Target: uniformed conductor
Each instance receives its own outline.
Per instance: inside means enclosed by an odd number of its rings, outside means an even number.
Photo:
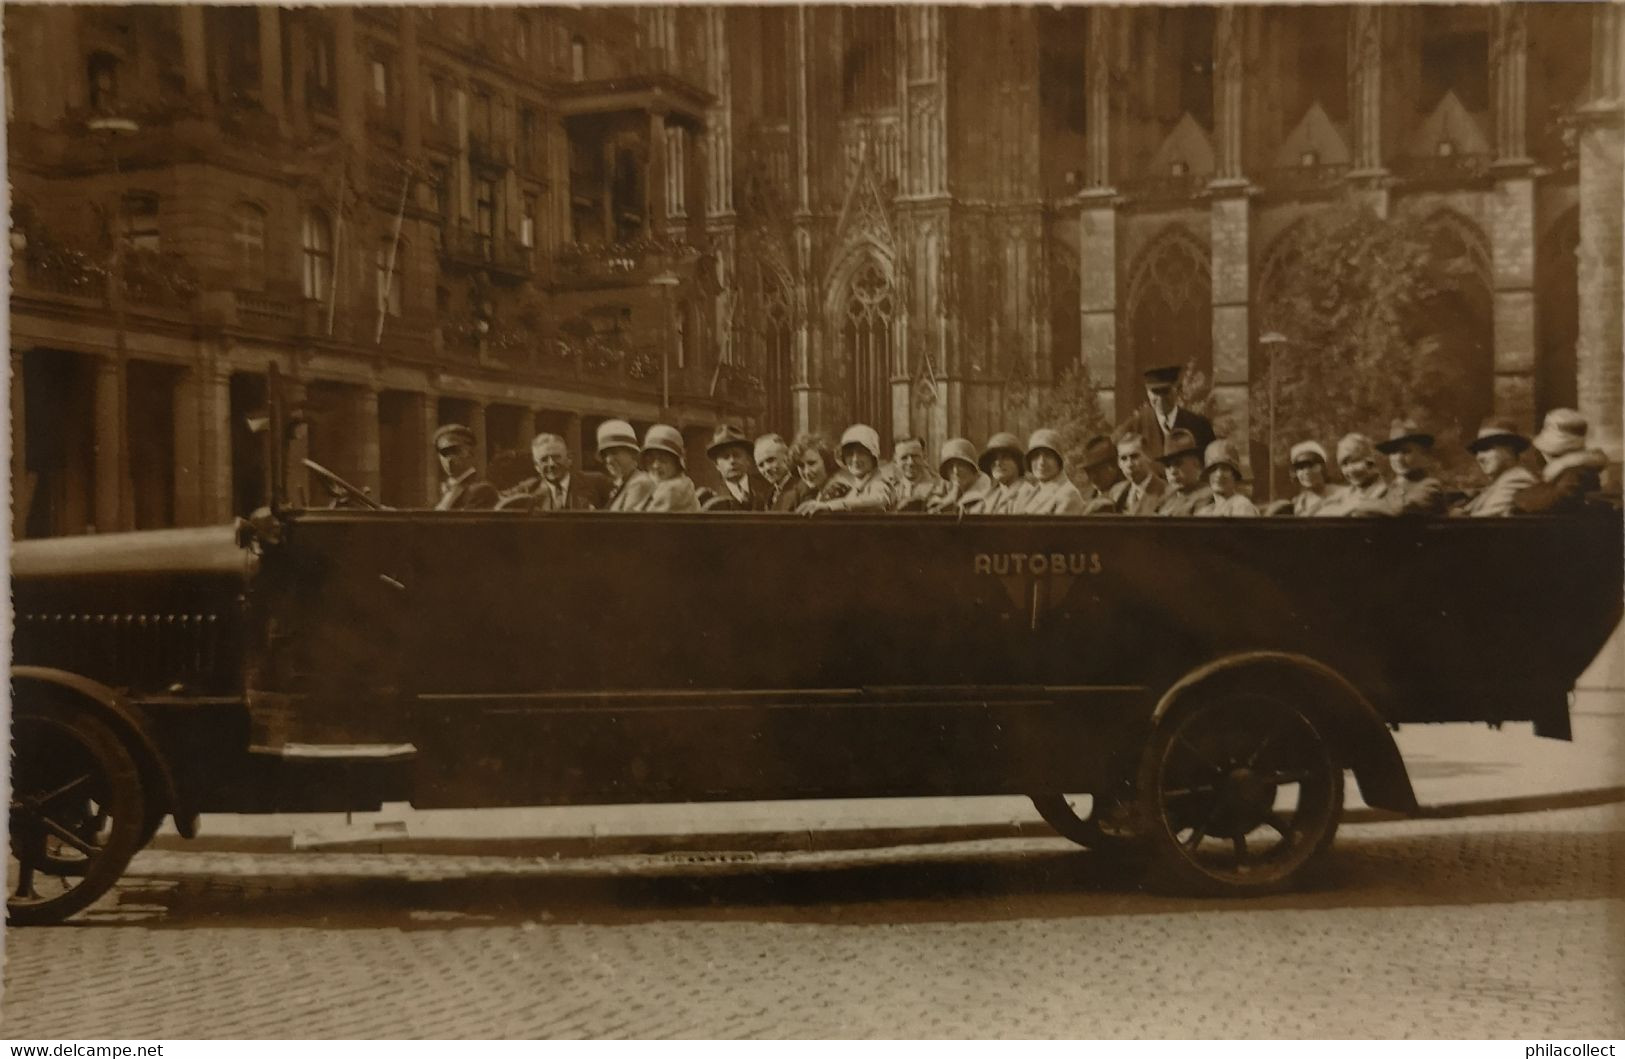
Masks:
[[[447,424],[439,428],[432,437],[444,477],[435,510],[473,510],[494,508],[498,504],[499,495],[495,487],[481,477],[474,459],[476,440],[472,430],[462,424]]]

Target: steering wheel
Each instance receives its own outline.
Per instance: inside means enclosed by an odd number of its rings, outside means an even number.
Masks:
[[[300,461],[307,469],[316,473],[321,479],[334,499],[334,507],[338,506],[345,501],[354,501],[372,510],[382,510],[383,506],[364,491],[350,483],[331,470],[307,457]]]

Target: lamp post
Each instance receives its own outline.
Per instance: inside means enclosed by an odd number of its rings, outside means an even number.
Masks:
[[[113,205],[108,215],[111,239],[110,270],[108,293],[113,313],[114,327],[117,449],[116,530],[133,529],[133,481],[130,448],[128,400],[127,342],[124,297],[123,256],[125,233],[122,229],[124,223],[122,173],[118,141],[121,136],[134,135],[140,128],[132,119],[116,115],[102,115],[87,120],[86,129],[107,138],[114,176]]]
[[[1277,357],[1280,350],[1290,342],[1285,335],[1276,331],[1270,331],[1260,336],[1259,342],[1267,351],[1267,364],[1269,389],[1267,435],[1268,497],[1272,502],[1275,498],[1276,471],[1274,461],[1276,446],[1276,414],[1278,397],[1277,376]]]
[[[662,297],[666,310],[666,324],[668,332],[661,344],[662,357],[661,380],[662,391],[661,400],[661,409],[663,417],[670,407],[670,346],[675,337],[674,333],[672,309],[675,289],[680,283],[680,279],[672,271],[667,270],[652,278],[649,282],[662,290]]]

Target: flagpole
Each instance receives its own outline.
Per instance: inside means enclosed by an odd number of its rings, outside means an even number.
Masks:
[[[378,304],[378,314],[375,335],[375,345],[380,345],[385,324],[389,298],[403,223],[404,211],[412,178],[412,172],[408,165],[405,175],[399,205],[394,222],[392,240],[382,287],[379,293]]]
[[[336,297],[340,267],[340,255],[344,225],[344,206],[347,189],[347,183],[349,164],[346,158],[341,169],[341,178],[335,212],[333,252],[329,298],[327,309],[326,333],[330,338],[333,332]]]

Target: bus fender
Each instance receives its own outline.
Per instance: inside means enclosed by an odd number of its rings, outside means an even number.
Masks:
[[[185,838],[196,837],[197,815],[182,796],[175,774],[151,733],[149,726],[123,695],[97,681],[68,671],[48,667],[14,666],[11,672],[14,703],[21,698],[23,689],[29,686],[41,688],[47,694],[64,695],[77,705],[87,707],[108,723],[123,739],[140,766],[144,786],[174,818],[177,831]]]
[[[1274,688],[1293,694],[1293,701],[1312,714],[1314,721],[1326,723],[1333,750],[1354,773],[1362,797],[1368,806],[1409,814],[1416,813],[1418,805],[1404,762],[1384,718],[1354,685],[1332,668],[1305,655],[1276,651],[1253,651],[1226,656],[1207,663],[1181,677],[1160,698],[1152,714],[1153,727],[1178,703],[1192,696],[1241,688]]]

